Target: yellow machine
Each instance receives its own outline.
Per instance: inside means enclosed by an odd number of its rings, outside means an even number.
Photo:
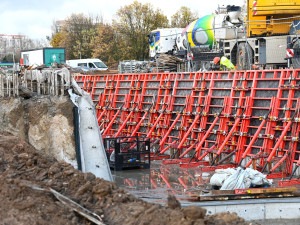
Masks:
[[[253,65],[260,66],[264,68],[284,68],[293,66],[295,68],[300,68],[300,41],[298,36],[300,35],[300,0],[247,0],[247,16],[244,22],[244,29],[248,32],[242,37],[240,37],[235,40],[225,40],[225,56],[231,60],[236,65],[238,69],[251,69]]]
[[[265,35],[267,36],[284,34],[288,34],[290,30],[290,25],[292,21],[296,18],[300,19],[300,0],[247,0],[247,21],[248,25],[247,34],[248,37],[261,36]]]

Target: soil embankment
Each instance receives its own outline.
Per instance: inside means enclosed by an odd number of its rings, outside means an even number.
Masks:
[[[91,173],[83,173],[76,169],[75,152],[73,117],[73,105],[68,97],[33,97],[29,99],[15,98],[1,98],[0,103],[0,180],[1,184],[0,195],[0,224],[18,225],[23,224],[92,224],[87,218],[79,213],[82,208],[78,211],[78,205],[74,209],[74,204],[60,200],[51,191],[56,191],[93,213],[95,218],[103,218],[103,223],[108,225],[119,224],[149,224],[153,225],[172,224],[184,225],[201,224],[248,224],[235,214],[224,213],[211,216],[205,216],[205,209],[193,206],[182,208],[175,198],[170,197],[166,208],[160,205],[145,202],[128,193],[113,183],[97,178]]]
[[[29,99],[17,98],[0,98],[0,131],[8,132],[27,142],[42,154],[54,156],[58,161],[65,161],[70,163],[74,166],[77,166],[76,160],[74,135],[73,114],[73,104],[68,96],[42,96],[38,97],[33,97]]]
[[[59,162],[53,157],[42,154],[27,143],[19,138],[3,132],[0,136],[0,180],[1,184],[0,197],[0,216],[1,220],[0,224],[71,224],[92,224],[87,219],[70,208],[57,199],[52,193],[45,191],[34,190],[33,187],[38,187],[46,190],[53,189],[100,216],[105,224],[109,225],[118,224],[149,224],[153,225],[172,224],[184,225],[201,224],[226,224],[230,225],[239,224],[249,224],[235,214],[223,213],[210,216],[205,216],[205,210],[199,207],[189,207],[181,208],[176,199],[170,198],[167,207],[145,202],[136,198],[123,190],[118,188],[116,184],[100,179],[89,173],[85,174],[73,168],[70,164],[63,162]]]

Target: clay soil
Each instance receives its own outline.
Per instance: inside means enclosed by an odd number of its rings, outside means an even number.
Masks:
[[[53,158],[41,154],[34,149],[28,144],[9,134],[0,133],[0,180],[1,184],[0,197],[0,224],[32,224],[94,224],[80,213],[85,209],[75,206],[68,201],[57,198],[50,190],[54,190],[88,210],[90,215],[94,213],[93,217],[98,219],[101,218],[103,223],[108,225],[119,224],[117,225],[130,224],[149,224],[153,225],[172,224],[184,225],[203,224],[210,225],[214,224],[219,225],[249,224],[235,214],[225,213],[221,213],[210,216],[205,216],[206,210],[199,207],[192,206],[181,208],[180,204],[173,196],[169,196],[167,206],[165,207],[155,204],[145,202],[136,198],[132,195],[119,188],[116,184],[97,178],[92,173],[83,173],[75,169],[70,165],[66,163],[59,163]]]

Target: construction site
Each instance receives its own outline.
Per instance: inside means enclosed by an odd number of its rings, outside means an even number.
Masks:
[[[300,52],[298,35],[300,30],[300,1],[248,0],[246,18],[242,21],[241,7],[231,6],[220,8],[217,14],[202,17],[183,28],[159,28],[149,33],[149,61],[120,61],[118,70],[111,70],[99,59],[66,60],[65,48],[47,48],[21,51],[20,66],[13,64],[13,70],[0,70],[0,179],[2,184],[0,192],[0,224],[99,224],[103,225],[126,224],[247,225],[300,224]]]

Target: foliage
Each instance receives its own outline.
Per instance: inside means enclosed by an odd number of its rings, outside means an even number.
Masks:
[[[127,53],[127,49],[125,44],[124,41],[116,31],[117,29],[112,26],[113,25],[107,24],[100,24],[97,30],[95,38],[91,44],[93,47],[93,53],[92,57],[96,58],[100,58],[103,61],[109,66],[111,66],[119,61],[124,59],[125,58],[126,58]]]
[[[84,58],[90,58],[92,55],[91,43],[95,37],[97,27],[99,23],[99,19],[91,16],[85,16],[82,14],[72,14],[65,22],[62,26],[59,32],[58,32],[57,28],[54,33],[50,44],[54,47],[66,47],[67,59]]]
[[[157,27],[168,27],[168,18],[158,9],[154,9],[150,3],[143,4],[136,1],[131,4],[120,8],[112,24],[104,24],[102,19],[84,16],[83,14],[73,14],[65,21],[57,21],[52,27],[52,34],[51,45],[54,47],[66,47],[66,59],[97,57],[104,61],[108,66],[126,59],[139,60],[147,59],[149,50],[148,43],[148,36],[151,30],[157,29]]]
[[[192,12],[190,8],[183,6],[173,15],[172,14],[171,21],[171,27],[175,27],[184,28],[188,26],[191,22],[199,18],[198,13],[194,12]]]
[[[60,45],[63,41],[63,36],[62,32],[61,32],[54,34],[54,35],[51,41],[50,42],[51,46],[54,47],[59,47]]]
[[[149,49],[147,36],[150,32],[158,27],[168,27],[168,20],[166,16],[162,14],[161,10],[158,9],[154,10],[152,5],[148,3],[143,4],[136,1],[129,5],[120,8],[117,14],[117,18],[113,23],[115,28],[119,34],[118,34],[123,41],[127,50],[128,54],[125,59],[131,59],[142,60],[148,57],[148,53]]]
[[[9,54],[5,56],[4,56],[2,60],[0,61],[3,63],[10,63],[14,62],[15,59],[14,58],[13,54]]]

